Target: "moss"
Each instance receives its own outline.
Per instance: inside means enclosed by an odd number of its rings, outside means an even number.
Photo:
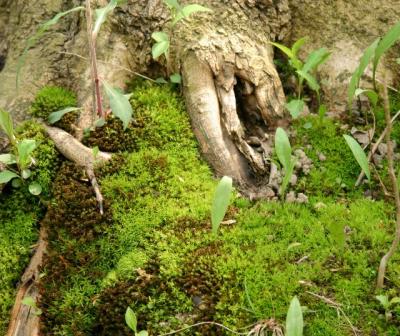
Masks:
[[[30,112],[34,117],[41,118],[47,121],[50,113],[58,111],[63,109],[67,107],[77,107],[77,100],[76,95],[72,92],[66,89],[60,87],[52,86],[46,86],[39,91],[36,96],[31,106]],[[74,124],[77,118],[77,112],[71,112],[64,115],[61,120],[54,124],[54,125],[63,129],[69,132],[72,130],[71,125]]]

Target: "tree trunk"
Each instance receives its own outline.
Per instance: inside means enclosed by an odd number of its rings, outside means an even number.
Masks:
[[[172,33],[171,48],[168,64],[161,56],[159,64],[151,59],[151,34],[155,31],[168,30],[169,12],[161,0],[131,0],[117,9],[102,28],[97,45],[100,77],[116,86],[123,87],[126,80],[132,77],[131,71],[153,76],[163,71],[167,74],[182,72],[184,93],[193,128],[205,157],[219,175],[231,175],[250,195],[256,190],[259,197],[267,192],[260,187],[267,184],[272,141],[270,134],[277,125],[286,121],[284,106],[285,100],[279,78],[274,66],[270,40],[284,40],[289,43],[305,34],[310,37],[309,49],[325,46],[334,51],[331,59],[322,69],[322,77],[327,80],[323,88],[331,111],[342,112],[346,104],[346,84],[357,63],[363,49],[374,39],[388,30],[400,14],[399,0],[370,1],[366,7],[355,1],[325,1],[321,2],[280,0],[185,0],[180,3],[200,3],[212,9],[213,13],[199,13],[176,25]],[[46,21],[59,12],[84,4],[84,0],[39,0],[35,2],[24,0],[0,0],[0,65],[4,68],[0,73],[0,106],[11,111],[18,121],[26,117],[27,109],[37,90],[47,83],[63,85],[78,92],[80,104],[85,108],[78,129],[82,129],[93,120],[92,105],[92,90],[84,13],[75,13],[65,17],[40,40],[29,52],[21,72],[20,88],[17,95],[15,87],[15,78],[18,57],[23,50],[28,36],[33,34],[39,23]],[[107,0],[98,0],[96,6],[104,6]]]

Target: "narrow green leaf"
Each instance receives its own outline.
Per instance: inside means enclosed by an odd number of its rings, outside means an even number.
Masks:
[[[154,32],[151,37],[157,42],[169,41],[169,35],[167,33],[163,32]]]
[[[18,159],[18,161],[19,165],[22,170],[26,168],[30,165],[32,160],[30,154],[35,150],[37,146],[37,142],[35,140],[31,139],[23,139],[23,140],[17,143]]]
[[[305,104],[303,100],[301,99],[292,99],[288,104],[287,102],[286,107],[293,119],[294,119],[298,118],[301,113],[304,109]]]
[[[159,84],[168,84],[168,81],[161,77],[158,78],[154,81]]]
[[[277,155],[280,162],[286,171],[289,168],[292,161],[291,156],[292,151],[289,139],[286,133],[282,128],[278,127],[276,131],[275,138],[275,150]]]
[[[351,107],[353,102],[354,97],[356,90],[359,86],[360,80],[372,58],[374,57],[375,51],[380,39],[378,38],[366,49],[363,55],[360,60],[360,64],[354,72],[350,81],[349,87],[348,90],[348,97],[349,107]]]
[[[297,58],[297,55],[302,46],[303,46],[308,39],[307,35],[306,37],[301,38],[294,43],[291,49],[292,53],[295,58]]]
[[[294,159],[290,162],[289,166],[285,167],[284,170],[285,174],[283,178],[280,190],[280,194],[283,196],[284,195],[291,178],[293,173],[296,162],[296,160]]]
[[[321,120],[322,119],[325,117],[325,116],[327,112],[327,108],[326,105],[322,104],[319,107],[318,113]]]
[[[376,47],[374,59],[373,64],[373,70],[374,74],[376,73],[377,67],[381,58],[385,52],[391,48],[396,42],[400,37],[400,20],[380,41],[377,47]]]
[[[358,96],[363,94],[368,97],[369,101],[370,101],[374,108],[376,108],[379,98],[379,96],[375,91],[371,90],[366,90],[358,88],[355,92],[355,97],[359,97]]]
[[[316,78],[309,73],[302,70],[297,70],[296,72],[303,78],[307,81],[308,86],[314,91],[319,92],[320,88],[320,87]]]
[[[211,213],[212,229],[213,234],[217,234],[220,225],[225,215],[230,202],[231,195],[232,191],[232,178],[224,176],[219,183],[216,190],[213,201]]]
[[[32,182],[29,186],[28,188],[30,193],[33,195],[37,196],[42,193],[42,188],[40,184],[36,182]]]
[[[363,149],[353,137],[347,135],[343,135],[354,156],[356,160],[367,177],[369,181],[371,181],[371,177],[370,172],[368,160],[366,155]]]
[[[63,116],[68,113],[79,110],[81,109],[77,107],[68,107],[61,110],[53,112],[49,114],[48,119],[49,124],[53,124],[62,119]]]
[[[168,41],[162,41],[155,43],[152,47],[152,55],[153,59],[157,59],[159,57],[163,54],[167,57],[167,53],[169,49],[170,45],[170,42]]]
[[[173,73],[170,77],[170,78],[171,83],[177,84],[181,84],[182,79],[180,75],[181,74],[176,73],[174,75]]]
[[[49,20],[40,25],[36,33],[28,39],[25,47],[21,55],[18,60],[16,74],[16,87],[18,91],[19,83],[20,73],[23,66],[28,52],[30,48],[34,47],[38,41],[50,27],[58,23],[61,18],[73,12],[80,11],[85,9],[82,5],[77,7],[73,8],[64,12],[59,13]]]
[[[309,54],[302,69],[305,73],[307,73],[313,71],[317,69],[319,65],[323,64],[330,56],[332,54],[325,48],[321,48],[316,50],[315,50]]]
[[[11,154],[0,154],[0,162],[1,162],[7,165],[15,164],[16,163],[16,159],[15,155]]]
[[[286,320],[286,336],[302,336],[303,334],[303,329],[304,327],[302,309],[300,303],[297,297],[294,297],[291,301]]]
[[[176,9],[174,10],[178,11],[182,8],[181,7],[177,0],[163,0],[166,5],[171,9]]]
[[[93,34],[96,36],[100,30],[100,29],[102,25],[105,21],[109,13],[113,11],[118,5],[118,1],[116,0],[112,0],[104,7],[95,10],[96,15],[96,19],[93,30]]]
[[[295,57],[291,49],[290,49],[284,45],[281,44],[276,42],[268,42],[272,45],[276,47],[282,51],[289,59],[294,59]]]
[[[124,129],[128,127],[133,115],[132,107],[130,103],[128,98],[118,90],[112,87],[108,83],[104,82],[103,83],[107,96],[109,97],[111,109],[114,115],[120,119],[123,123]]]
[[[0,172],[0,184],[5,184],[7,183],[14,178],[20,177],[17,174],[8,170],[5,170]]]
[[[202,6],[198,4],[190,4],[180,9],[182,10],[179,10],[176,16],[172,22],[172,25],[174,25],[183,19],[187,18],[191,15],[198,12],[212,12],[212,10],[206,7]]]
[[[125,314],[125,321],[129,328],[136,334],[137,332],[137,319],[136,315],[133,310],[129,307],[128,307]]]
[[[11,142],[14,142],[15,138],[14,133],[13,124],[11,116],[8,112],[0,109],[0,128],[4,131]]]

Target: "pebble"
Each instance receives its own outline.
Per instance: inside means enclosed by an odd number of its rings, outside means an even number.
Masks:
[[[293,187],[294,186],[297,184],[298,178],[296,174],[292,174],[290,181],[290,183]]]
[[[286,198],[286,202],[289,203],[295,203],[296,201],[296,196],[294,191],[289,191],[291,192],[287,193]]]
[[[303,204],[308,203],[308,198],[305,194],[301,193],[299,193],[297,197],[297,201],[298,203]]]
[[[327,158],[326,157],[323,153],[318,153],[318,158],[321,162],[326,161]]]

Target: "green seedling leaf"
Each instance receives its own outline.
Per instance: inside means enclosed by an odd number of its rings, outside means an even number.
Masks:
[[[112,87],[108,83],[104,82],[103,83],[107,96],[109,97],[111,109],[114,115],[120,119],[123,122],[124,130],[128,127],[133,115],[132,107],[130,103],[128,98],[118,90]]]
[[[305,62],[304,66],[301,70],[305,72],[306,73],[311,72],[317,69],[319,65],[323,64],[330,57],[331,53],[325,48],[321,48],[316,50],[315,50],[309,54]]]
[[[297,119],[304,109],[305,104],[303,100],[301,99],[292,99],[288,104],[287,102],[286,107],[293,119]]]
[[[300,77],[306,80],[309,87],[314,91],[319,92],[320,88],[320,86],[317,81],[316,78],[309,73],[302,70],[298,70],[296,71]]]
[[[95,128],[102,127],[106,124],[106,122],[104,118],[100,118],[96,120],[94,124],[94,126]]]
[[[284,168],[285,175],[284,175],[281,186],[280,190],[280,194],[283,196],[284,195],[291,178],[293,173],[296,162],[296,160],[292,159],[288,167]]]
[[[292,161],[291,156],[292,151],[289,139],[286,133],[282,128],[278,127],[276,131],[275,138],[275,150],[279,160],[285,170],[287,170],[290,166]]]
[[[168,84],[168,81],[161,77],[158,78],[154,81],[159,84]]]
[[[385,310],[389,308],[390,304],[389,301],[388,296],[384,295],[377,295],[379,296],[375,296],[375,297],[381,304]]]
[[[22,186],[22,182],[21,179],[17,178],[13,178],[15,179],[12,179],[11,184],[13,188],[20,188]]]
[[[30,193],[35,196],[37,196],[41,194],[42,190],[42,188],[40,184],[36,182],[32,182],[29,186],[28,188]]]
[[[275,42],[268,42],[272,45],[276,47],[280,50],[290,59],[295,59],[295,55],[293,54],[292,50],[285,46],[285,45]]]
[[[168,51],[170,46],[170,42],[168,41],[161,41],[163,42],[158,42],[153,45],[152,48],[152,55],[153,59],[158,59],[156,58],[160,57],[163,53],[167,59],[168,55]]]
[[[20,177],[17,174],[13,172],[8,170],[5,170],[0,172],[0,184],[5,184],[12,180],[12,179]]]
[[[105,7],[97,9],[95,12],[96,14],[96,19],[93,30],[93,35],[96,37],[102,25],[105,21],[109,13],[113,11],[122,1],[115,0],[111,0]]]
[[[169,41],[169,35],[164,32],[154,32],[151,37],[157,42]]]
[[[178,11],[182,8],[181,7],[177,0],[164,0],[164,3],[171,9],[176,9],[174,10]]]
[[[171,83],[177,84],[181,84],[182,80],[181,76],[177,73],[176,73],[172,75],[171,74],[170,79]]]
[[[372,58],[374,57],[375,51],[379,42],[379,38],[378,38],[366,49],[360,61],[359,65],[353,74],[351,79],[350,82],[348,90],[348,97],[349,107],[353,106],[352,105],[356,90],[359,86],[360,80]]]
[[[400,22],[398,22],[380,41],[376,48],[373,63],[373,69],[374,79],[375,77],[376,71],[380,60],[384,53],[392,47],[400,37]]]
[[[24,170],[25,169],[31,164],[32,160],[31,156],[30,156],[32,152],[36,149],[37,145],[36,141],[32,139],[23,139],[23,140],[17,143],[18,158],[18,162],[20,167],[20,169]]]
[[[31,175],[32,173],[30,169],[24,169],[23,171],[22,169],[21,176],[24,179],[28,179]]]
[[[16,163],[16,159],[15,155],[11,154],[0,154],[0,162],[1,162],[7,165],[15,164]]]
[[[6,111],[0,109],[0,128],[5,132],[11,143],[14,143],[15,139],[14,133],[13,124],[11,117],[11,115]]]
[[[371,177],[370,172],[368,160],[366,155],[363,149],[353,137],[347,135],[343,135],[354,156],[356,160],[367,177],[369,181],[371,181]]]
[[[370,90],[365,90],[358,88],[355,92],[355,97],[357,97],[363,94],[363,95],[367,96],[374,108],[376,108],[379,99],[379,95],[374,91]]]
[[[137,332],[137,336],[148,336],[148,332],[144,330],[140,331],[138,334]]]
[[[302,309],[299,301],[297,297],[295,296],[291,301],[286,320],[286,336],[302,336],[303,334],[303,330],[304,326]]]
[[[59,13],[50,20],[40,25],[37,31],[34,35],[29,38],[23,51],[21,55],[18,60],[16,73],[16,87],[18,91],[19,83],[20,73],[23,66],[28,52],[30,48],[32,48],[50,27],[58,23],[61,18],[73,12],[80,11],[85,9],[82,5],[77,7],[73,8],[64,12]]]
[[[217,234],[220,225],[225,215],[230,202],[231,195],[232,191],[232,178],[224,176],[219,183],[215,192],[212,207],[211,213],[212,229],[212,233]]]
[[[301,48],[305,43],[308,39],[307,35],[306,37],[301,38],[294,43],[291,49],[292,53],[295,58],[297,58],[298,53]]]
[[[191,15],[198,12],[212,12],[212,10],[206,7],[202,6],[198,4],[191,4],[184,7],[180,10],[178,12],[175,18],[172,23],[172,25],[174,25],[183,19],[187,18]]]
[[[137,319],[136,315],[133,310],[129,307],[128,307],[125,314],[125,321],[129,328],[136,334],[137,332]]]
[[[53,124],[62,119],[63,116],[68,113],[79,110],[81,109],[77,107],[68,107],[61,110],[54,112],[50,113],[48,120],[49,124]]]

